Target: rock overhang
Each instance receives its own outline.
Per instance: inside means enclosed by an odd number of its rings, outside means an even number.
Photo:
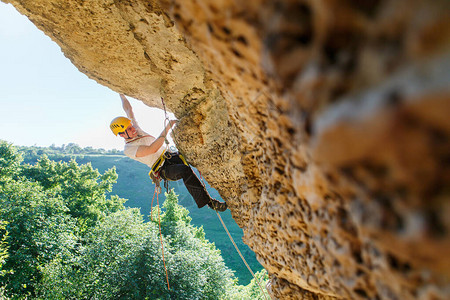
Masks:
[[[450,210],[448,184],[450,179],[448,166],[450,127],[447,116],[449,112],[449,21],[444,17],[450,6],[447,1],[377,1],[340,3],[331,1],[254,1],[242,3],[234,1],[28,1],[9,1],[56,42],[64,53],[81,72],[116,91],[138,98],[150,106],[160,106],[160,97],[164,97],[167,106],[181,121],[175,133],[179,147],[229,204],[236,222],[244,229],[244,238],[271,276],[271,296],[282,299],[339,298],[448,298],[450,263],[446,255],[450,247],[448,235]]]

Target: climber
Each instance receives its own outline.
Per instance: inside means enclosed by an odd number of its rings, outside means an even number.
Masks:
[[[114,134],[123,137],[125,141],[124,154],[131,158],[147,165],[151,168],[150,174],[154,182],[158,184],[155,178],[160,177],[165,180],[177,180],[182,179],[187,189],[195,201],[198,207],[201,208],[206,205],[215,210],[222,212],[227,209],[227,204],[219,201],[211,197],[204,186],[191,168],[177,152],[172,153],[168,150],[165,150],[164,143],[166,137],[169,131],[176,122],[175,120],[170,120],[161,133],[157,138],[153,137],[142,130],[139,126],[136,120],[130,103],[124,95],[120,94],[123,108],[128,117],[116,117],[111,121],[110,128]]]

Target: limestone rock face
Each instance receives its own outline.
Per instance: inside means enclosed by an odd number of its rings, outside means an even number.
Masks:
[[[228,203],[234,218],[244,231],[244,239],[270,274],[269,290],[273,299],[450,299],[450,51],[450,3],[446,0],[376,0],[364,1],[300,0],[296,1],[170,0],[151,1],[75,0],[1,0],[11,3],[57,43],[65,54],[81,72],[116,91],[135,97],[152,106],[160,106],[160,96],[164,97],[167,106],[181,120],[174,134],[179,148]]]

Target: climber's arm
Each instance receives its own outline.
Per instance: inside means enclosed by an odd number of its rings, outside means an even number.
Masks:
[[[126,98],[124,94],[120,94],[120,97],[122,101],[122,106],[128,118],[132,120],[134,126],[137,127],[138,127],[137,121],[136,121],[134,113],[131,105],[127,98]]]
[[[176,122],[175,120],[171,120],[166,126],[159,136],[159,137],[155,139],[151,145],[147,146],[143,145],[139,146],[139,147],[136,152],[136,157],[143,157],[154,153],[163,146],[164,141],[169,131]]]

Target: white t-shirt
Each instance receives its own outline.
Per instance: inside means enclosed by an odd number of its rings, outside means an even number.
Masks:
[[[131,141],[127,141],[124,148],[124,154],[129,157],[135,160],[145,164],[151,168],[158,158],[161,156],[165,149],[163,144],[155,153],[142,157],[136,157],[136,153],[139,146],[143,145],[148,146],[152,144],[156,139],[152,136],[149,135],[136,125],[135,127],[138,133],[138,135],[135,139]]]

